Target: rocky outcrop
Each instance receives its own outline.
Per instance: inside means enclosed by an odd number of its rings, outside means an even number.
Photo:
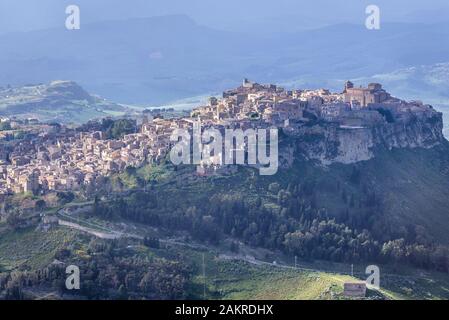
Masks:
[[[349,164],[367,160],[375,157],[376,150],[380,148],[390,150],[394,148],[431,148],[441,143],[444,139],[442,131],[443,127],[442,114],[432,110],[410,114],[397,121],[390,123],[386,122],[372,126],[346,126],[336,123],[320,123],[310,126],[298,126],[287,133],[297,151],[307,159],[319,161],[322,165],[329,165],[333,163]],[[288,156],[290,153],[281,151],[281,157]]]

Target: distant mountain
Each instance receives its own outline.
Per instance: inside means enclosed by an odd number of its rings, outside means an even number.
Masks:
[[[355,25],[341,24],[314,30],[288,33],[258,33],[252,29],[247,32],[234,32],[222,31],[203,26],[184,15],[167,16],[83,24],[81,30],[69,31],[61,28],[23,33],[12,33],[0,36],[0,85],[48,82],[54,79],[73,79],[87,89],[114,101],[125,103],[158,104],[236,86],[244,76],[274,82],[300,80],[310,86],[325,86],[323,79],[341,79],[362,77],[425,64],[433,64],[446,61],[449,54],[449,27],[444,24],[433,25],[417,24],[383,24],[380,31],[368,31],[362,23]]]
[[[105,100],[87,93],[84,89],[74,82],[70,81],[54,81],[48,84],[30,85],[19,87],[10,87],[0,88],[0,116],[32,117],[42,120],[47,120],[65,122],[82,122],[92,118],[105,116],[110,112],[124,112],[126,108],[117,104],[110,103]]]
[[[306,28],[316,28],[323,25],[331,25],[340,22],[360,23],[365,19],[365,7],[373,2],[356,0],[316,0],[312,1],[278,0],[274,4],[272,0],[230,0],[224,1],[196,0],[192,1],[178,0],[173,0],[169,3],[165,0],[132,0],[132,4],[121,0],[77,0],[76,4],[82,9],[82,24],[108,20],[113,20],[183,13],[190,16],[200,23],[209,27],[237,31],[272,32],[299,30]],[[60,26],[63,21],[61,15],[65,11],[66,5],[74,3],[67,0],[40,0],[38,4],[26,0],[1,0],[0,5],[0,33],[41,29]],[[432,0],[431,4],[422,1],[398,0],[376,0],[375,4],[381,8],[382,22],[402,21],[407,22],[431,22],[447,20],[449,5],[447,0]]]
[[[244,58],[252,45],[246,39],[231,33],[217,31],[200,26],[186,16],[170,16],[155,18],[104,22],[84,26],[78,31],[68,31],[63,28],[25,33],[18,33],[0,37],[0,84],[22,84],[32,82],[46,82],[56,79],[73,79],[89,90],[115,101],[131,103],[164,102],[177,98],[188,97],[211,90],[210,82],[216,83],[227,77],[226,73],[232,72],[234,62],[241,69],[242,62],[236,62]]]

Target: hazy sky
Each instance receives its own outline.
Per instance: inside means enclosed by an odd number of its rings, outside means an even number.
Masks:
[[[312,0],[161,0],[7,0],[0,0],[0,33],[15,31],[25,31],[52,27],[63,26],[65,19],[65,7],[70,4],[78,4],[81,9],[82,24],[96,21],[173,14],[185,14],[193,18],[199,23],[218,28],[239,30],[249,27],[261,27],[265,30],[274,30],[285,31],[289,29],[298,29],[342,22],[349,22],[356,23],[365,21],[364,10],[368,4],[378,4],[381,9],[381,18],[385,21],[398,21],[421,22],[442,20],[449,15],[449,1],[444,0]]]

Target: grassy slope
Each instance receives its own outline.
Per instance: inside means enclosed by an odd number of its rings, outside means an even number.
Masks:
[[[270,299],[279,300],[279,299],[292,300],[329,299],[341,297],[343,284],[346,281],[356,280],[348,276],[336,275],[319,272],[311,272],[288,270],[278,270],[268,267],[253,267],[243,263],[236,262],[232,263],[228,262],[221,267],[220,289],[222,290],[224,299],[230,299],[259,300]],[[235,277],[229,277],[229,274],[240,273],[235,275]],[[239,272],[239,269],[245,270]]]
[[[203,299],[202,255],[205,254],[206,288],[206,299],[243,299],[247,300],[280,299],[298,300],[331,299],[343,299],[342,290],[344,281],[354,281],[359,280],[340,273],[316,271],[286,269],[268,265],[254,265],[244,261],[218,259],[218,252],[201,250],[172,245],[157,250],[139,246],[134,247],[135,253],[149,258],[154,257],[164,257],[170,259],[181,259],[192,266],[193,280],[189,295],[192,299]],[[26,266],[32,269],[44,267],[53,261],[55,252],[61,248],[78,243],[83,247],[88,243],[89,237],[65,228],[60,227],[47,232],[36,231],[32,229],[23,230],[19,232],[1,232],[0,237],[0,272]],[[407,277],[387,276],[381,278],[382,293],[369,291],[369,296],[374,297],[392,299],[449,299],[449,276],[435,273],[424,274],[420,271],[412,270]],[[82,258],[83,254],[82,250],[77,250],[76,254]],[[336,265],[335,270],[339,272],[341,267]]]
[[[263,300],[267,299],[282,300],[346,299],[342,294],[344,281],[362,281],[364,277],[354,278],[349,275],[340,273],[340,266],[335,265],[336,272],[326,272],[283,268],[267,265],[256,265],[243,261],[218,259],[216,254],[212,252],[201,252],[183,248],[182,251],[195,266],[194,271],[194,283],[197,285],[192,288],[192,298],[202,298],[204,281],[202,270],[202,255],[205,254],[206,287],[206,299],[224,299]],[[404,274],[408,276],[381,273],[381,292],[369,290],[367,296],[371,298],[382,299],[449,299],[449,275],[437,273],[424,273],[418,270],[409,270]],[[171,248],[172,252],[181,249]]]
[[[55,252],[59,249],[76,240],[77,233],[67,229],[57,228],[59,229],[53,229],[48,232],[35,231],[32,229],[27,229],[13,232],[11,231],[3,231],[0,235],[0,266],[6,270],[11,270],[20,267],[26,266],[35,269],[44,267],[53,262]]]
[[[259,300],[268,299],[306,300],[325,299],[343,299],[342,290],[344,282],[359,280],[346,275],[318,272],[285,271],[261,270],[253,270],[251,276],[246,276],[239,279],[229,280],[225,280],[222,289],[224,293],[224,298],[229,299],[255,299]],[[449,299],[449,294],[448,287],[449,283],[447,277],[436,280],[428,278],[424,280],[417,278],[412,278],[406,281],[399,279],[389,279],[388,282],[383,284],[380,293],[369,290],[368,296],[384,299]],[[226,279],[226,273],[221,276]]]
[[[386,152],[379,152],[374,159],[353,165],[334,165],[327,169],[311,168],[304,169],[302,173],[316,180],[325,187],[327,181],[340,181],[347,191],[348,195],[352,193],[357,197],[361,192],[361,184],[367,184],[372,191],[381,196],[386,217],[394,228],[409,224],[422,226],[439,241],[449,243],[449,225],[443,222],[449,221],[449,142],[442,146],[431,149],[396,149]],[[341,207],[341,197],[325,188],[321,188],[318,196],[320,205],[329,208],[331,212],[337,212]],[[360,185],[350,183],[349,178],[354,167],[360,171]]]
[[[386,198],[386,207],[388,213],[398,225],[406,223],[411,223],[424,226],[437,239],[449,244],[449,227],[448,223],[449,217],[449,148],[441,148],[430,150],[395,150],[387,155],[382,155],[378,161],[362,164],[362,168],[368,170],[370,178],[376,181],[375,186],[378,192],[382,192]]]

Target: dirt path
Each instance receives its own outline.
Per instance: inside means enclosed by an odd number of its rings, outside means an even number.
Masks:
[[[130,238],[142,240],[145,238],[144,237],[136,234],[117,231],[107,227],[78,219],[84,225],[62,219],[64,218],[71,219],[75,219],[75,218],[66,213],[62,209],[58,212],[59,218],[59,225],[65,226],[74,229],[87,233],[102,239],[112,240],[122,238]],[[259,266],[268,266],[278,268],[311,272],[321,272],[339,275],[349,275],[349,273],[335,270],[310,268],[299,264],[296,267],[294,266],[274,262],[272,263],[256,259],[257,258],[251,256],[238,254],[220,253],[217,259],[228,260],[237,260],[242,261]],[[159,239],[160,243],[168,245],[181,246],[187,247],[193,249],[209,250],[210,247],[200,244],[187,243],[177,239]],[[383,273],[383,276],[406,279],[411,279],[414,277],[395,274],[391,274]],[[357,272],[353,273],[357,277],[366,278],[365,274]],[[80,212],[84,210],[84,208],[79,208]]]
[[[111,233],[100,231],[90,228],[71,222],[65,220],[59,219],[58,221],[59,225],[64,226],[84,232],[95,236],[102,239],[107,239],[111,240],[121,238],[122,236],[123,235],[117,232]]]

